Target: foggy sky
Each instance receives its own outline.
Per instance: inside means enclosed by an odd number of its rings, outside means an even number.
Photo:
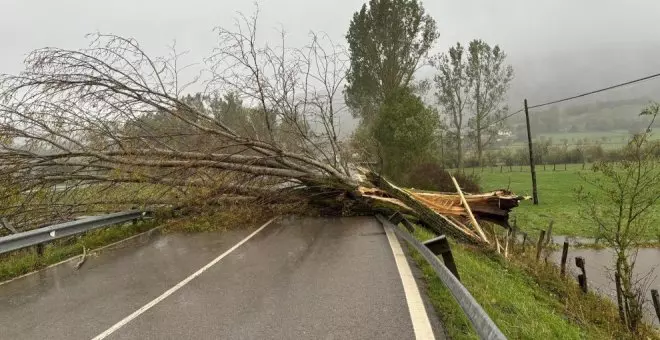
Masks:
[[[443,51],[458,41],[465,43],[474,38],[480,38],[492,44],[499,44],[508,55],[516,75],[509,97],[511,102],[520,102],[525,96],[534,103],[639,77],[660,71],[660,37],[657,26],[660,1],[646,0],[575,0],[539,1],[521,0],[505,1],[483,0],[427,0],[422,3],[437,22],[441,34],[433,52]],[[29,51],[45,46],[80,48],[88,45],[84,35],[93,32],[112,33],[136,38],[150,53],[163,55],[175,39],[179,50],[190,50],[186,62],[198,62],[210,54],[215,42],[213,26],[231,26],[238,10],[250,15],[255,9],[254,2],[243,0],[189,1],[175,0],[1,0],[0,5],[0,73],[18,73],[22,68],[22,60]],[[261,0],[259,4],[261,41],[274,40],[280,27],[286,31],[291,46],[305,45],[310,30],[326,32],[338,43],[342,43],[353,12],[359,9],[364,0]],[[654,95],[660,88],[660,79],[607,95],[617,96]],[[432,76],[432,69],[423,69],[421,76]]]

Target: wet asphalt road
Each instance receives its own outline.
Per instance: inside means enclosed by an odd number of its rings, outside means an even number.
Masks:
[[[111,334],[107,339],[415,339],[401,279],[383,228],[373,217],[325,219],[281,219],[268,226],[248,241],[180,289]],[[75,261],[50,268],[0,286],[0,339],[91,339],[149,302],[236,244],[253,230],[187,235],[145,235],[89,258],[79,271],[72,269]],[[443,332],[429,304],[424,300],[436,338],[441,338]]]

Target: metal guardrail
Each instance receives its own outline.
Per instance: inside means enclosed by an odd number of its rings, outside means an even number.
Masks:
[[[409,233],[398,228],[387,219],[381,215],[376,215],[377,219],[386,227],[391,228],[397,235],[405,240],[421,253],[426,260],[433,268],[440,279],[456,300],[470,321],[480,339],[507,339],[504,335],[466,288],[462,284],[428,248]]]
[[[79,220],[62,223],[1,237],[0,238],[0,254],[6,253],[16,250],[75,235],[84,232],[108,226],[138,219],[145,216],[147,212],[134,210],[84,218]]]

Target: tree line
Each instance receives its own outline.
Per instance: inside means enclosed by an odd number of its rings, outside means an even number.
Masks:
[[[625,150],[626,144],[620,144],[620,147],[614,148],[605,148],[603,143],[596,142],[592,142],[587,139],[579,139],[575,144],[562,143],[554,144],[550,138],[549,140],[539,141],[534,142],[533,146],[534,162],[538,165],[581,164],[585,167],[587,163],[592,163],[602,161],[619,161],[626,158]],[[481,163],[475,154],[469,154],[466,158],[465,163],[465,167],[493,166],[508,166],[529,165],[529,149],[527,145],[521,145],[518,147],[502,147],[485,151]],[[446,168],[457,168],[457,164],[450,159],[441,162],[442,166]],[[655,141],[649,141],[649,143],[658,143]]]
[[[481,39],[474,39],[465,46],[459,42],[444,53],[429,56],[429,52],[439,35],[435,21],[417,0],[371,0],[353,15],[347,35],[350,64],[346,79],[345,99],[353,115],[359,119],[359,125],[351,140],[359,158],[377,157],[368,160],[379,164],[382,172],[391,178],[405,182],[414,168],[423,164],[444,162],[451,157],[458,168],[464,168],[466,140],[475,146],[478,163],[482,165],[485,149],[494,142],[502,126],[502,117],[509,111],[504,101],[513,76],[513,68],[506,64],[506,55],[498,45],[492,46]],[[415,80],[415,73],[421,66],[434,67],[435,73],[432,79]],[[432,105],[422,100],[430,91],[432,95]]]

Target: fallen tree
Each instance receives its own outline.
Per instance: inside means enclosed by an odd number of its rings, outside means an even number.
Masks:
[[[26,69],[20,75],[3,75],[0,79],[0,214],[24,229],[49,221],[69,218],[77,214],[114,210],[128,206],[165,206],[176,207],[214,203],[223,204],[249,201],[278,202],[303,201],[327,205],[330,199],[340,205],[349,200],[364,210],[374,209],[374,200],[383,203],[377,208],[389,211],[404,210],[431,227],[472,242],[489,243],[463,223],[466,210],[455,195],[409,191],[397,187],[370,170],[360,170],[352,166],[351,150],[346,150],[340,137],[339,120],[345,109],[337,103],[348,65],[345,51],[326,37],[312,35],[310,44],[302,49],[258,47],[255,17],[238,19],[235,30],[218,28],[218,46],[206,61],[205,73],[187,82],[183,79],[180,53],[173,49],[170,57],[151,58],[135,40],[112,35],[93,35],[90,47],[82,50],[47,48],[34,51],[25,60]],[[517,205],[518,197],[506,191],[466,196],[478,219],[494,221],[505,227],[509,210]],[[187,94],[191,86],[201,89],[196,95]]]

